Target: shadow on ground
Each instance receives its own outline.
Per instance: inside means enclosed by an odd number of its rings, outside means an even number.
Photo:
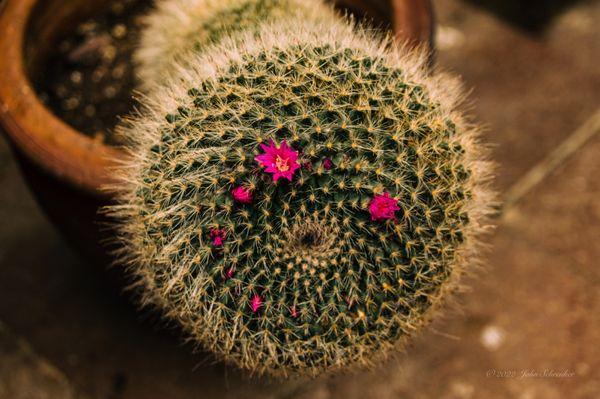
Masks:
[[[585,0],[468,0],[468,2],[476,6],[484,8],[492,12],[500,18],[522,29],[532,32],[538,32],[542,31],[559,15],[565,10],[576,5]]]

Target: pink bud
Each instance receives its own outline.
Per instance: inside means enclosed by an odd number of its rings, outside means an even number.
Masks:
[[[253,199],[253,195],[252,191],[242,186],[237,186],[231,191],[232,197],[233,195],[234,200],[240,203],[247,204],[251,203]]]
[[[212,241],[213,246],[218,247],[224,246],[223,245],[224,241],[226,237],[226,233],[225,229],[218,229],[214,228],[210,230],[210,238]]]
[[[260,308],[263,304],[263,301],[261,297],[257,294],[255,294],[252,298],[250,302],[250,306],[253,312],[253,313],[257,313]]]
[[[371,221],[391,220],[395,220],[395,212],[401,208],[397,205],[398,201],[390,196],[389,192],[384,192],[383,194],[379,194],[374,197],[371,201],[369,205],[369,210],[371,217]]]

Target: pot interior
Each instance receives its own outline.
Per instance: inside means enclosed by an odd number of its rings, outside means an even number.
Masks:
[[[107,5],[104,0],[45,0],[37,1],[29,17],[27,24],[24,51],[26,71],[30,81],[35,82],[44,72],[48,56],[59,42],[76,28],[77,22],[90,17]]]

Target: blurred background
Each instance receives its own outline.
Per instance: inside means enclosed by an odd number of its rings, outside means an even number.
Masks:
[[[207,354],[191,354],[191,347],[181,343],[176,331],[160,325],[154,317],[137,311],[119,291],[112,272],[92,267],[67,246],[39,209],[25,185],[6,141],[0,137],[0,398],[262,398],[349,398],[519,398],[523,399],[600,398],[600,134],[600,2],[565,0],[435,0],[437,23],[437,65],[462,76],[470,92],[470,107],[475,118],[485,126],[484,139],[492,145],[492,156],[498,165],[495,184],[507,204],[490,237],[483,269],[466,283],[471,288],[459,298],[461,308],[436,323],[402,356],[371,371],[320,379],[309,383],[277,383],[245,377],[213,361]]]

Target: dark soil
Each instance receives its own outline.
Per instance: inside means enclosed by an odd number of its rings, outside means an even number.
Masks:
[[[34,83],[42,100],[55,114],[76,129],[98,140],[117,145],[122,141],[113,131],[121,118],[132,111],[136,102],[133,96],[136,84],[132,55],[137,45],[141,24],[141,18],[150,8],[151,2],[147,0],[113,0],[107,4],[104,12],[82,22],[69,34],[60,41],[48,58],[46,72]]]

